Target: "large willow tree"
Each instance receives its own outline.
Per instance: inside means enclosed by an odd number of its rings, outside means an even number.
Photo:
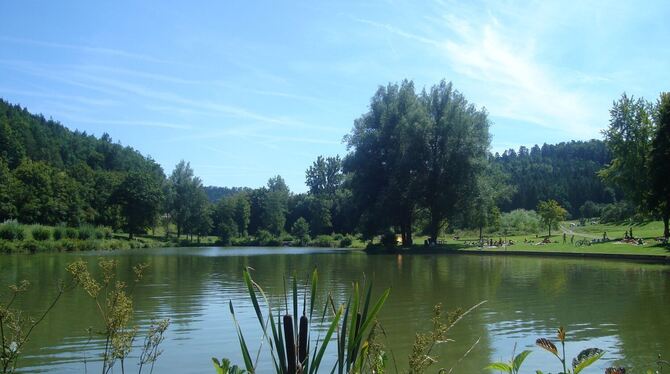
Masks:
[[[403,245],[412,245],[412,229],[419,211],[425,211],[429,217],[426,229],[432,238],[436,238],[446,221],[457,209],[467,206],[467,202],[476,195],[477,178],[485,166],[489,139],[487,113],[483,110],[478,110],[448,83],[443,82],[418,95],[411,80],[400,83],[380,87],[371,100],[369,111],[355,121],[353,130],[346,138],[349,152],[344,161],[344,171],[350,173],[350,186],[356,203],[361,213],[359,225],[362,232],[369,236],[379,233],[389,228],[398,229],[402,236]]]

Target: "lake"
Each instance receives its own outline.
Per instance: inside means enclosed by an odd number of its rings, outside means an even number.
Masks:
[[[154,372],[212,373],[211,357],[227,357],[239,364],[243,363],[228,305],[232,301],[248,342],[257,347],[261,334],[242,279],[242,269],[252,266],[254,278],[272,298],[279,299],[283,292],[282,280],[295,272],[304,283],[315,266],[319,272],[319,299],[322,304],[328,292],[343,303],[353,281],[373,278],[373,295],[378,296],[389,286],[392,292],[380,315],[380,321],[387,333],[387,351],[392,351],[400,368],[406,367],[415,332],[428,330],[434,304],[442,303],[446,310],[469,307],[483,300],[488,301],[465,318],[451,331],[450,342],[439,345],[435,352],[440,361],[432,368],[451,368],[478,338],[480,343],[453,369],[455,373],[486,372],[482,368],[493,360],[508,359],[513,350],[533,349],[522,372],[559,371],[558,363],[549,353],[533,346],[536,338],[547,337],[555,341],[555,329],[562,324],[568,331],[567,356],[570,360],[582,349],[593,346],[607,350],[604,358],[586,373],[602,373],[610,365],[625,366],[637,372],[653,367],[658,353],[670,359],[670,266],[610,260],[464,255],[369,255],[356,251],[297,248],[179,248],[57,254],[0,256],[0,278],[5,298],[8,284],[27,278],[32,284],[31,290],[15,304],[35,315],[47,307],[56,291],[56,281],[66,277],[65,265],[79,258],[86,260],[94,267],[99,257],[113,257],[119,261],[119,277],[132,280],[132,266],[144,262],[150,264],[144,278],[135,290],[135,320],[142,331],[154,317],[171,319],[171,323]],[[93,301],[79,289],[66,294],[32,337],[19,364],[23,372],[99,372],[101,343],[95,336],[92,340],[86,331],[87,327],[101,328]],[[261,356],[260,374],[272,372],[272,366],[267,356]],[[127,372],[136,372],[136,360],[126,361]]]

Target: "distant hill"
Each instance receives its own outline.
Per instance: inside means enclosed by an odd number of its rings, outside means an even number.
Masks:
[[[99,138],[81,131],[72,131],[57,122],[40,115],[32,114],[23,108],[0,99],[0,222],[10,218],[16,218],[25,223],[39,223],[48,224],[67,223],[75,225],[85,222],[113,226],[118,225],[119,215],[109,200],[113,191],[121,182],[127,173],[132,171],[149,174],[161,182],[165,179],[162,168],[155,161],[132,148],[113,142],[108,133]]]
[[[611,156],[605,143],[599,140],[561,142],[555,145],[543,144],[540,148],[537,144],[531,148],[521,146],[518,151],[512,149],[505,151],[502,155],[497,153],[492,156],[492,162],[499,166],[508,180],[516,189],[509,202],[503,203],[500,209],[507,211],[520,208],[527,209],[536,209],[539,200],[555,199],[570,212],[573,217],[579,217],[579,208],[587,201],[592,201],[596,203],[609,203],[613,201],[617,194],[614,190],[604,185],[596,173],[611,162]]]
[[[247,191],[251,189],[247,187],[225,187],[209,186],[205,186],[204,188],[208,198],[210,202],[214,203],[223,198],[235,195],[241,192]]]

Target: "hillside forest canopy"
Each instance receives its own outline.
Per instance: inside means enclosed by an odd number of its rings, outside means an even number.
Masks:
[[[655,103],[623,94],[612,106],[609,123],[601,139],[526,146],[494,154],[490,152],[490,120],[486,109],[470,102],[446,80],[419,91],[410,80],[379,87],[370,100],[368,110],[355,120],[352,129],[345,137],[346,155],[321,155],[305,170],[306,193],[292,193],[280,175],[270,176],[266,185],[259,188],[205,186],[187,161],[180,162],[168,175],[154,159],[111,139],[107,133],[99,137],[69,129],[58,122],[30,112],[19,105],[0,100],[0,222],[14,220],[26,224],[77,226],[89,224],[137,235],[157,227],[173,228],[177,238],[216,235],[224,245],[242,237],[279,238],[288,235],[302,239],[334,234],[357,235],[367,240],[386,234],[400,234],[403,245],[411,245],[415,234],[427,235],[431,241],[454,229],[483,229],[500,225],[550,203],[565,211],[561,218],[596,218],[609,223],[635,217],[639,219],[662,218],[665,224],[664,236],[669,237],[670,191],[666,178],[670,171],[670,94],[663,92]]]

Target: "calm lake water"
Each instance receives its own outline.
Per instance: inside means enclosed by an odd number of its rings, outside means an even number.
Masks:
[[[132,280],[132,265],[145,262],[150,266],[143,281],[135,290],[136,323],[143,329],[156,317],[172,319],[161,356],[153,372],[212,373],[211,357],[228,357],[240,365],[242,361],[227,303],[232,300],[247,340],[255,347],[261,335],[242,280],[242,269],[248,266],[255,268],[254,277],[274,299],[282,295],[282,278],[296,272],[304,282],[316,265],[320,276],[320,300],[330,291],[342,303],[353,282],[365,276],[374,279],[374,296],[390,286],[392,292],[379,318],[388,334],[387,346],[394,354],[401,369],[405,367],[415,332],[429,329],[433,305],[441,302],[447,309],[466,308],[484,300],[489,301],[460,322],[452,331],[453,342],[440,345],[436,352],[440,367],[451,368],[476,340],[481,342],[456,366],[455,373],[480,373],[489,362],[510,356],[516,343],[517,351],[528,348],[533,350],[524,367],[528,373],[540,369],[557,373],[559,367],[550,354],[534,347],[535,338],[547,336],[554,340],[556,327],[563,324],[568,332],[567,356],[571,358],[584,348],[595,346],[608,351],[602,361],[587,373],[600,373],[609,365],[625,366],[638,372],[651,367],[658,354],[670,359],[670,266],[587,259],[453,255],[376,255],[337,250],[279,248],[176,248],[106,252],[0,256],[0,284],[6,285],[22,279],[31,280],[33,287],[18,304],[34,315],[45,308],[53,297],[57,280],[66,277],[64,267],[80,257],[94,266],[100,256],[118,259],[120,278]],[[34,334],[20,363],[23,372],[99,372],[99,355],[101,343],[95,339],[90,342],[86,329],[100,327],[93,302],[81,291],[67,293]],[[261,356],[261,373],[271,372],[271,364],[267,356]],[[136,359],[126,362],[127,372],[135,372]]]

